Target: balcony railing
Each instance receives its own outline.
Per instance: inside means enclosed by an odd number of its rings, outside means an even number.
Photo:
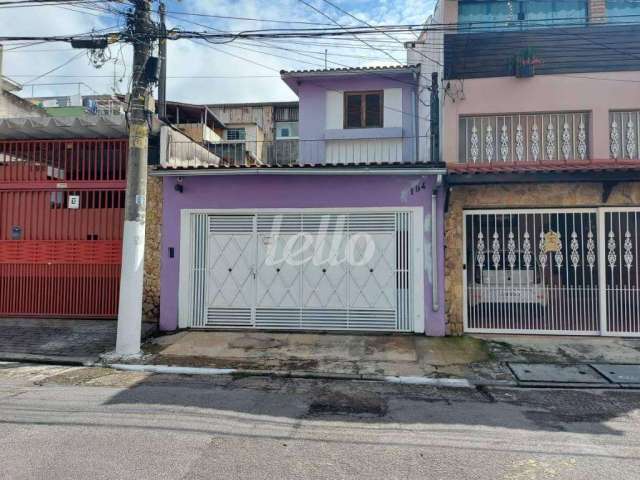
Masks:
[[[640,110],[634,110],[632,111],[611,111],[609,120],[610,158],[616,160],[640,160],[639,146],[640,134]]]
[[[167,150],[169,157],[160,161],[164,166],[183,167],[202,167],[207,165],[244,166],[261,165],[284,166],[302,164],[306,165],[329,164],[373,164],[396,163],[410,160],[415,142],[413,138],[381,138],[348,140],[301,140],[295,139],[285,140],[253,141],[241,140],[198,143],[178,138],[169,141]]]
[[[586,161],[589,157],[589,148],[590,116],[588,112],[560,112],[556,113],[533,113],[481,116],[460,116],[459,155],[459,163],[476,164],[505,163],[528,163]]]

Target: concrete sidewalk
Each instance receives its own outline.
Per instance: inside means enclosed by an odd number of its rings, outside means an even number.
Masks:
[[[0,360],[55,363],[64,364],[88,364],[98,361],[100,354],[114,349],[116,338],[116,320],[37,319],[31,318],[0,318]],[[143,323],[143,339],[154,331],[157,325],[149,323]]]
[[[219,331],[214,332],[188,331],[155,338],[145,345],[145,363],[251,370],[262,370],[284,372],[307,372],[313,374],[452,377],[467,377],[471,365],[482,364],[490,361],[490,353],[486,346],[486,342],[468,337],[455,337],[443,338],[403,335],[372,335]]]
[[[516,335],[474,334],[474,338],[486,342],[493,358],[500,362],[557,363],[602,363],[625,364],[640,364],[640,338],[572,336]]]
[[[464,378],[475,384],[514,383],[511,365],[518,363],[567,365],[572,364],[640,364],[640,339],[628,339],[605,337],[518,336],[496,335],[449,337],[442,338],[406,335],[370,335],[311,333],[286,333],[255,331],[185,331],[152,339],[144,346],[145,356],[139,362],[149,364],[230,369],[318,376],[391,376],[445,378]]]

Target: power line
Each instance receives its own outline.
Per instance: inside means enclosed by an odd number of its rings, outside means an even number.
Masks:
[[[174,15],[203,17],[234,20],[251,21],[269,23],[295,24],[316,25],[323,25],[328,26],[332,24],[320,24],[316,22],[301,21],[291,20],[280,20],[261,18],[247,17],[229,16],[206,14],[191,12],[184,12],[168,11],[165,13],[170,13]]]
[[[331,17],[305,0],[297,0],[317,12],[319,14],[327,18],[334,23],[344,30],[349,30]],[[381,49],[374,47],[370,44],[355,35],[352,36],[371,48],[379,51],[383,53],[399,64],[403,63],[387,52]]]
[[[436,27],[458,32],[466,33],[474,31],[474,27],[468,27],[458,24],[432,24],[428,26],[412,24],[399,24],[371,27],[340,27],[335,29],[327,28],[281,29],[273,29],[251,30],[239,32],[223,32],[214,33],[206,31],[170,31],[167,38],[173,40],[185,38],[199,38],[233,40],[240,39],[251,39],[330,38],[336,40],[345,36],[370,35],[378,35],[383,32],[403,33],[414,33],[418,30],[425,31],[435,30]],[[60,35],[58,36],[6,36],[0,37],[0,41],[55,41],[70,42],[77,36],[71,35]],[[556,37],[564,35],[575,36],[576,32],[560,30],[547,24],[543,24],[538,21],[531,21],[535,25],[547,27],[551,31],[542,34]],[[637,28],[638,21],[631,23],[617,23],[616,27],[627,26]],[[602,29],[607,25],[591,25],[590,29],[596,33],[598,29]],[[563,25],[554,24],[553,26],[577,27],[575,22]],[[149,35],[154,39],[160,38],[160,34],[156,32]],[[120,34],[121,40],[135,41],[135,39],[123,37],[122,31]],[[640,15],[628,15],[624,18],[636,18]],[[602,31],[598,34],[605,36],[610,32]],[[499,26],[500,31],[505,31]],[[482,32],[487,30],[482,28]],[[378,49],[370,45],[374,49]]]
[[[81,51],[60,65],[28,81],[23,83],[23,85],[27,85],[46,76],[51,73],[60,69],[72,62],[81,56],[85,54],[85,52]]]
[[[349,12],[343,9],[329,0],[322,0],[326,3],[345,14],[358,21],[370,27],[375,28],[374,26],[365,21],[360,19]],[[390,35],[386,31],[381,31],[384,35],[388,37],[394,41],[403,45],[403,42]],[[417,52],[422,56],[428,60],[437,64],[443,66],[440,62],[425,55],[420,52]]]

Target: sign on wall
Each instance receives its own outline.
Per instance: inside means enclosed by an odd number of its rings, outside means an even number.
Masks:
[[[80,195],[69,195],[68,198],[68,208],[71,209],[79,209],[80,207]]]

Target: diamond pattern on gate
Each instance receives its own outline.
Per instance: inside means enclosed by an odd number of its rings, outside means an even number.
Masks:
[[[258,297],[257,306],[268,308],[292,308],[300,306],[300,267],[290,265],[285,261],[280,262],[276,265],[266,265],[266,253],[266,249],[260,249],[261,255],[265,255],[265,257],[260,259],[257,277],[258,283],[257,287],[258,293]],[[285,246],[292,236],[285,235],[276,235],[271,238],[271,242],[278,242]],[[264,235],[259,236],[259,244],[264,245]],[[276,248],[276,252],[282,251]]]
[[[208,270],[209,293],[208,306],[215,307],[247,307],[253,304],[253,281],[252,271],[254,258],[253,251],[255,247],[255,237],[251,235],[216,235],[210,234],[208,238],[209,242],[208,249],[209,253]]]
[[[302,276],[303,288],[303,304],[305,308],[347,308],[347,285],[348,271],[346,263],[342,262],[334,266],[325,264],[321,265],[316,265],[312,262],[307,262],[302,266],[303,272]],[[324,240],[328,246],[332,244],[334,235],[327,235]],[[343,238],[339,251],[343,253],[346,241]],[[336,235],[343,236],[343,234],[338,233]]]
[[[395,309],[396,303],[395,261],[396,255],[396,246],[395,235],[385,234],[370,235],[374,240],[376,249],[373,257],[367,265],[359,266],[351,266],[351,281],[349,285],[350,308],[362,308]],[[361,258],[362,251],[356,250],[355,258]],[[363,247],[359,241],[357,247]]]

